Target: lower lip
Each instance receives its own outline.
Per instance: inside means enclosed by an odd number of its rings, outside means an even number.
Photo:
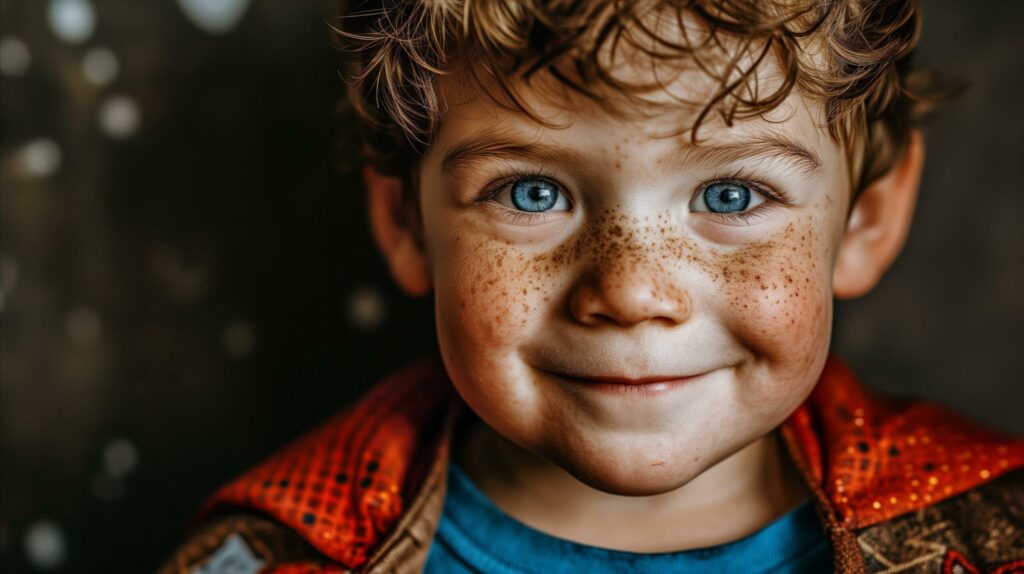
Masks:
[[[608,394],[630,396],[662,396],[691,382],[705,375],[704,374],[681,378],[648,383],[613,383],[554,375],[561,381],[568,383],[578,389]]]

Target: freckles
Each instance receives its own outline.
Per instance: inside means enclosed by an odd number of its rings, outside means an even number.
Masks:
[[[684,261],[693,258],[698,249],[696,242],[673,235],[674,227],[668,214],[663,213],[655,217],[632,217],[610,207],[594,217],[586,229],[551,254],[538,258],[537,264],[542,274],[584,262],[600,276],[601,288],[612,290],[629,288],[638,275],[644,278],[652,298],[672,301],[677,305],[691,305],[686,287],[675,280],[675,270]]]
[[[742,325],[760,347],[776,346],[775,351],[806,357],[816,354],[828,322],[827,295],[821,285],[828,280],[819,273],[824,268],[818,261],[827,255],[820,252],[812,222],[803,221],[788,224],[783,230],[764,242],[745,247],[720,257],[717,277],[728,296],[728,305],[736,315],[736,322]]]
[[[450,287],[446,290],[454,296],[454,305],[445,305],[445,313],[451,313],[453,329],[464,333],[476,344],[498,345],[513,335],[512,326],[522,311],[523,300],[519,283],[524,275],[517,270],[523,259],[523,255],[508,245],[496,242],[469,244],[464,242],[456,247],[457,256],[452,258],[453,266],[450,270]]]
[[[584,263],[599,273],[602,289],[630,288],[630,281],[642,275],[653,297],[725,314],[722,319],[753,347],[767,353],[797,357],[813,355],[827,333],[830,308],[824,249],[812,219],[793,222],[767,240],[728,251],[711,248],[679,233],[678,223],[668,211],[647,217],[631,217],[615,209],[606,209],[579,232],[552,251],[538,252],[521,249],[512,243],[487,239],[456,244],[456,283],[458,327],[475,339],[474,344],[510,345],[546,316],[567,311],[561,307],[569,283],[564,280],[570,269]],[[685,268],[698,269],[716,285],[706,301],[692,301],[695,286],[679,279],[678,270]]]
[[[453,256],[447,260],[451,262],[447,272],[448,284],[439,294],[449,293],[444,309],[452,330],[461,332],[468,340],[463,343],[495,348],[517,344],[544,316],[553,312],[551,306],[557,295],[559,273],[572,256],[571,252],[576,248],[569,242],[552,253],[525,249],[510,241],[486,237],[468,237],[459,244],[452,244]]]

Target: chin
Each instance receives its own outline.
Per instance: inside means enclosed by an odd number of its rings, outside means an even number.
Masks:
[[[674,456],[660,460],[654,460],[650,457],[622,456],[602,456],[595,458],[579,459],[575,457],[552,457],[556,463],[579,481],[597,490],[610,494],[624,496],[652,496],[668,493],[684,486],[705,469],[696,460],[688,464],[681,464],[677,461],[687,458],[685,454],[679,453]],[[636,460],[626,461],[637,458],[649,460]]]

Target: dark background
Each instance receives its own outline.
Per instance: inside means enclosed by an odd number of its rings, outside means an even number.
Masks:
[[[245,8],[234,25],[185,14],[192,1],[76,0],[5,0],[0,6],[0,183],[2,187],[0,433],[0,568],[5,572],[141,572],[153,570],[182,538],[190,514],[211,490],[334,412],[374,380],[433,347],[430,305],[403,298],[392,285],[369,239],[357,177],[339,166],[339,141],[352,136],[335,111],[343,86],[328,33],[331,6],[321,0],[222,0]],[[1023,124],[1021,114],[1024,2],[936,2],[928,4],[918,61],[968,80],[972,89],[941,112],[928,130],[928,157],[918,216],[906,250],[882,285],[867,298],[837,306],[836,348],[872,387],[935,399],[996,427],[1024,435],[1024,335]],[[49,12],[72,16],[64,27],[50,24]]]

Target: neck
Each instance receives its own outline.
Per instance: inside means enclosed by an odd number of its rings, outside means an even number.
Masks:
[[[455,454],[456,459],[477,486],[504,512],[522,523],[554,536],[587,545],[633,552],[670,552],[712,546],[736,540],[755,532],[794,507],[808,496],[808,491],[783,450],[775,434],[766,435],[708,469],[683,486],[659,495],[637,497],[614,495],[590,487],[576,479],[560,467],[506,440],[483,423],[476,422]]]

